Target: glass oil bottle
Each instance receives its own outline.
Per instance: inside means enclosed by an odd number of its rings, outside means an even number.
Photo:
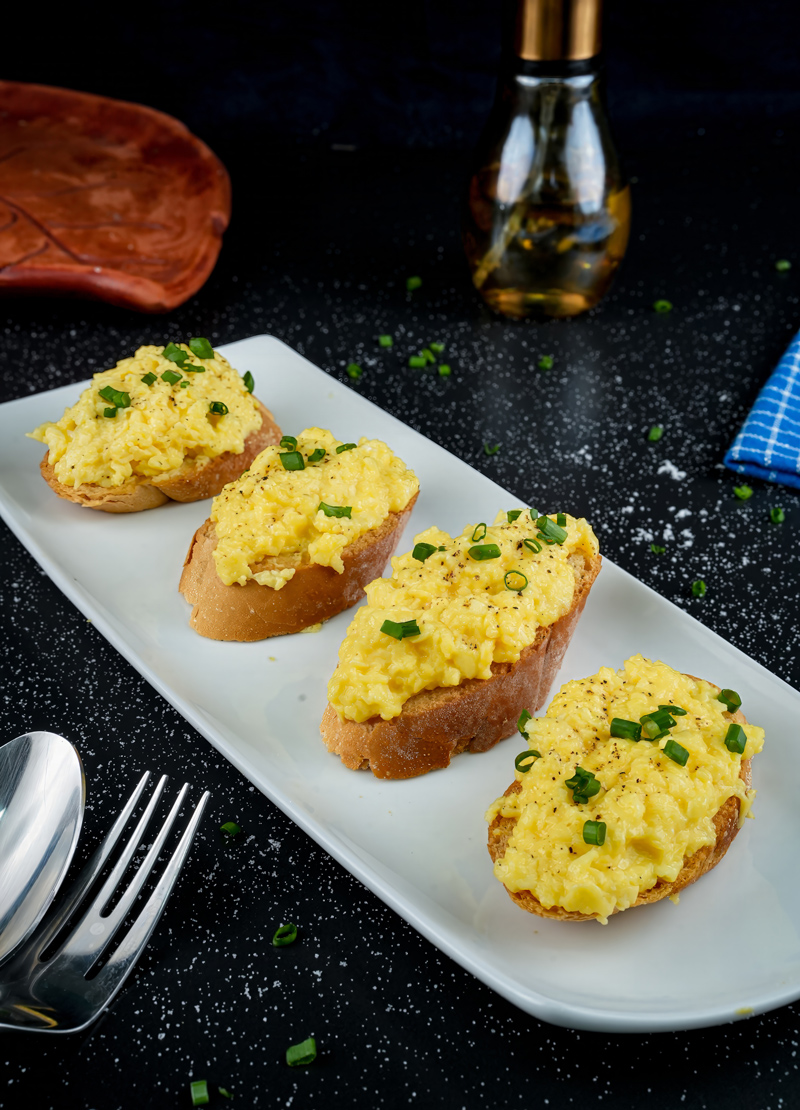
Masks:
[[[597,304],[606,292],[627,248],[630,224],[630,194],[620,169],[601,98],[600,36],[601,0],[517,0],[513,41],[500,80],[496,100],[475,157],[463,222],[463,240],[474,286],[491,309],[508,317],[577,315]]]

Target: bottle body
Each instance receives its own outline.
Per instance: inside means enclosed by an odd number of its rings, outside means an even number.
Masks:
[[[603,107],[598,72],[590,65],[580,74],[534,73],[536,66],[527,66],[528,72],[512,72],[502,81],[492,114],[476,153],[475,169],[470,181],[463,225],[464,246],[475,287],[491,309],[510,317],[575,315],[597,304],[607,290],[624,255],[630,231],[630,192],[623,178]]]

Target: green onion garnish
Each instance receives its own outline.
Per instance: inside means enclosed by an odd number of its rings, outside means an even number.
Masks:
[[[642,727],[640,723],[624,719],[616,718],[612,718],[610,725],[610,736],[612,737],[628,739],[638,743],[641,739]]]
[[[190,356],[184,349],[171,342],[163,349],[163,356],[170,361],[172,361],[183,369],[183,363],[187,362]]]
[[[325,457],[326,453],[325,449],[321,448],[316,448],[308,457],[308,461],[312,463],[319,462]]]
[[[103,409],[103,413],[104,417],[109,418],[115,418],[118,411],[116,407],[108,407]]]
[[[706,593],[707,589],[706,583],[702,580],[696,580],[692,582],[691,591],[692,595],[697,598],[704,597]]]
[[[643,732],[646,738],[653,740],[661,739],[667,733],[670,728],[674,727],[676,722],[669,712],[660,708],[639,718]]]
[[[140,379],[146,384],[150,386],[157,380],[157,376],[153,372],[149,372]]]
[[[337,506],[329,505],[321,501],[318,507],[318,511],[322,511],[325,516],[335,518],[351,518],[352,506]]]
[[[687,715],[687,710],[675,705],[667,704],[660,704],[658,708],[674,716],[682,716]]]
[[[418,276],[411,276],[406,279],[406,290],[411,292],[422,286],[422,279]]]
[[[666,551],[666,547],[658,545],[654,543],[650,543],[650,549],[653,554],[660,555],[664,554]]]
[[[733,492],[736,498],[743,501],[748,500],[753,494],[753,489],[746,484],[741,485],[733,488]]]
[[[451,376],[451,368],[449,364],[440,364],[438,367],[438,372],[440,376]]]
[[[689,751],[676,741],[669,738],[663,749],[664,754],[673,761],[682,766],[686,765],[689,755]]]
[[[299,451],[293,450],[279,453],[279,458],[284,469],[292,471],[297,471],[305,469],[305,462],[302,455]]]
[[[161,376],[164,381],[171,385],[178,383],[182,379],[182,375],[175,371],[167,369]]]
[[[771,522],[775,524],[783,523],[785,519],[785,511],[780,507],[774,507],[770,509],[769,515]]]
[[[542,544],[538,540],[531,538],[527,538],[522,541],[524,546],[534,553],[539,553],[542,549]]]
[[[528,578],[522,572],[515,570],[510,570],[504,576],[504,583],[507,589],[511,591],[521,593],[528,585]]]
[[[336,454],[340,454],[347,451],[351,450],[357,447],[357,443],[344,443],[337,446],[336,450]]]
[[[566,527],[567,522],[566,518],[566,514],[562,513],[557,513],[556,518],[556,522],[558,526],[562,527]]]
[[[281,438],[279,446],[284,449],[292,451],[297,448],[297,438],[289,435],[285,435]]]
[[[735,713],[741,706],[742,700],[736,691],[728,688],[721,690],[716,699],[724,703],[728,712]]]
[[[552,368],[554,364],[553,356],[549,355],[545,355],[540,358],[537,365],[540,370],[548,370]]]
[[[673,306],[671,302],[665,299],[659,299],[654,302],[653,307],[656,312],[661,314],[670,312],[672,310]]]
[[[600,846],[604,845],[607,828],[607,824],[601,821],[589,820],[584,823],[583,830],[583,838],[584,842],[591,845]]]
[[[393,336],[386,334],[378,336],[378,342],[381,347],[386,348],[391,348],[393,345]]]
[[[416,636],[422,634],[415,619],[408,620],[404,622],[395,622],[388,619],[382,623],[380,631],[398,640],[412,636]]]
[[[123,391],[117,390],[110,386],[107,386],[99,390],[99,396],[117,408],[125,408],[130,407],[131,401],[129,393]],[[181,375],[177,375],[178,380]]]
[[[223,402],[217,401],[212,401],[209,405],[209,411],[211,414],[223,416],[228,414],[228,408]]]
[[[273,946],[278,947],[287,946],[293,943],[297,939],[298,933],[297,927],[293,924],[289,923],[283,925],[278,928],[273,936],[272,941]]]
[[[479,523],[475,528],[470,539],[474,542],[478,542],[486,537],[487,527],[485,523]]]
[[[306,1066],[311,1064],[316,1058],[317,1052],[315,1039],[311,1037],[298,1044],[287,1048],[286,1053],[286,1061],[289,1066]]]
[[[498,453],[500,449],[501,445],[499,443],[491,446],[485,441],[483,446],[484,452],[487,456],[492,456]]]
[[[428,344],[431,350],[431,351],[437,354],[441,354],[445,348],[445,344],[440,342],[432,342]]]
[[[220,831],[226,836],[231,839],[238,835],[241,831],[240,825],[232,821],[223,823],[220,827]]]
[[[516,510],[512,510],[507,512],[507,519],[508,523],[512,523],[518,519],[522,512],[521,508]]]
[[[789,260],[785,259],[780,259],[775,262],[775,269],[779,272],[786,272],[790,270],[792,266],[792,264]]]
[[[500,548],[497,544],[491,543],[483,545],[477,545],[468,549],[468,553],[473,560],[480,561],[485,561],[495,559],[501,556]]]
[[[231,1093],[224,1088],[218,1087],[219,1094],[224,1097],[228,1099],[232,1099],[233,1097]]]
[[[363,368],[358,364],[352,362],[347,365],[346,370],[347,375],[354,380],[358,380],[363,374]]]
[[[567,531],[548,516],[544,515],[537,518],[536,523],[539,534],[548,544],[563,544],[567,537]]]
[[[192,353],[197,357],[201,359],[214,359],[214,351],[208,339],[201,337],[196,337],[189,340],[188,345]]]
[[[248,370],[243,376],[243,383],[247,391],[251,394],[253,393],[254,385],[254,379],[252,373]]]
[[[432,350],[426,347],[420,351],[420,356],[424,358],[427,364],[433,364],[436,360]]]
[[[414,368],[424,368],[427,364],[425,358],[421,356],[411,356],[408,361],[409,367]]]
[[[664,430],[662,425],[652,425],[647,434],[647,438],[649,442],[657,442],[662,438]]]
[[[541,757],[541,753],[532,749],[530,749],[519,754],[515,759],[515,769],[523,773],[531,769],[536,759]]]
[[[412,551],[412,558],[418,561],[423,562],[434,553],[437,551],[437,546],[424,542],[420,542],[416,543]]]
[[[573,777],[565,781],[565,786],[573,792],[573,801],[577,804],[585,804],[589,798],[600,792],[601,784],[593,773],[577,767]]]
[[[202,1081],[194,1081],[190,1083],[190,1092],[193,1106],[199,1106],[209,1104],[209,1096],[208,1092],[207,1081]]]
[[[746,745],[747,739],[745,731],[743,727],[736,723],[731,723],[728,728],[724,738],[724,742],[727,749],[735,754],[743,754]]]
[[[525,727],[527,722],[531,720],[533,715],[526,709],[523,709],[517,723],[517,728],[521,735],[526,736]]]
[[[184,380],[180,382],[180,388],[188,388],[189,384],[190,384],[188,380]]]

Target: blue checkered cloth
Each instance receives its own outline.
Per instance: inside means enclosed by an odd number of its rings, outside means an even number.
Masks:
[[[736,472],[800,489],[800,333],[797,334],[758,396],[752,409],[724,459],[725,465]]]

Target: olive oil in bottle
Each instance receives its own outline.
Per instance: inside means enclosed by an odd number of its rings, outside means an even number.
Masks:
[[[630,195],[620,169],[600,94],[600,0],[518,0],[513,50],[506,61],[493,110],[476,153],[476,168],[470,181],[463,226],[463,241],[475,288],[492,309],[509,317],[575,315],[597,304],[607,290],[626,249],[630,224]]]

